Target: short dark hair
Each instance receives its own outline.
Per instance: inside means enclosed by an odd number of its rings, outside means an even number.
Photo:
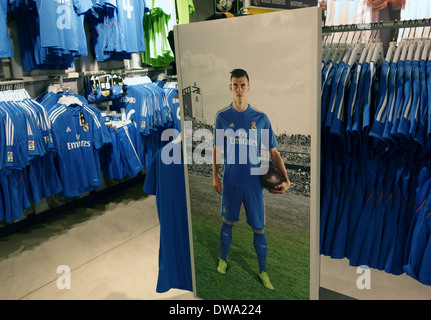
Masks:
[[[235,69],[231,71],[231,78],[229,79],[236,78],[240,78],[246,76],[247,80],[248,81],[249,81],[249,77],[246,71],[242,69]]]

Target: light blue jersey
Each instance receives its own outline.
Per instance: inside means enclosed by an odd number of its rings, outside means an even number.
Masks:
[[[253,173],[252,168],[258,168],[261,164],[259,160],[262,144],[269,150],[278,146],[271,125],[267,116],[249,105],[244,112],[237,112],[231,105],[220,111],[216,114],[215,129],[215,145],[224,147],[224,170],[223,183],[231,185],[254,187],[261,188],[258,175]]]
[[[102,129],[102,125],[98,117],[92,109],[84,104],[82,106],[76,105],[67,106],[62,104],[57,104],[51,109],[50,116],[52,125],[54,144],[58,154],[58,168],[63,187],[62,195],[70,197],[78,196],[85,192],[99,188],[101,185],[101,177],[100,164],[97,151],[102,147],[104,140]],[[69,174],[72,169],[75,174]]]
[[[0,4],[0,59],[13,56],[14,54],[11,44],[10,38],[7,29],[7,23],[6,25],[7,17],[7,5],[6,7],[7,1],[2,1]]]
[[[186,198],[184,170],[184,165],[180,163],[165,164],[162,158],[162,148],[155,153],[147,172],[143,189],[145,193],[155,195],[160,226],[159,261],[158,277],[156,289],[157,292],[165,292],[173,288],[192,291],[192,281],[189,237]],[[176,144],[172,143],[166,147],[174,149],[181,154],[181,144]]]

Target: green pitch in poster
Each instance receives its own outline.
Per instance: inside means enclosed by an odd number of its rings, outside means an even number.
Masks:
[[[182,134],[186,162],[185,166],[192,251],[195,297],[208,300],[304,300],[318,298],[318,206],[319,162],[320,84],[319,80],[321,16],[320,8],[308,8],[179,25],[175,27],[175,34],[181,108]],[[275,167],[280,174],[272,187],[262,188],[262,175]]]

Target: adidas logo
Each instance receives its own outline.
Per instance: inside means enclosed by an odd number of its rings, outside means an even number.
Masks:
[[[71,131],[70,127],[67,127],[66,132],[71,132]]]
[[[230,128],[234,128],[235,126],[232,122],[229,126]]]

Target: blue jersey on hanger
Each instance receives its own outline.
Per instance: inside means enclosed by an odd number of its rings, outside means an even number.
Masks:
[[[121,39],[125,42],[125,47],[127,52],[132,53],[139,53],[145,50],[145,46],[143,24],[144,13],[148,10],[144,0],[124,0],[117,2],[118,21],[121,27],[120,31],[120,35]],[[129,36],[133,34],[133,37]]]
[[[397,63],[391,61],[390,68],[388,77],[387,94],[387,118],[383,125],[383,131],[382,136],[388,146],[391,148],[394,142],[390,137],[390,133],[395,119],[396,108],[395,107],[397,87]]]
[[[174,88],[165,88],[166,97],[167,99],[170,111],[170,117],[172,120],[172,127],[180,132],[181,132],[181,122],[180,107],[178,95],[178,89]]]
[[[7,22],[7,3],[3,1],[0,4],[0,60],[1,58],[10,57],[14,55],[14,53],[11,44],[9,34],[8,35],[6,20]]]
[[[191,259],[189,237],[185,186],[184,165],[175,163],[165,164],[162,158],[162,148],[155,153],[147,172],[143,189],[146,194],[156,195],[157,210],[160,223],[159,269],[156,292],[165,292],[173,288],[192,291]],[[177,144],[171,143],[165,147],[172,148],[175,152],[181,152],[181,143]]]
[[[36,4],[39,16],[41,47],[46,48],[48,47],[73,51],[81,52],[83,42],[81,41],[85,40],[85,34],[83,22],[83,13],[87,12],[92,6],[91,0],[76,0],[54,1],[48,1],[36,0]]]
[[[70,197],[78,196],[85,192],[99,188],[101,185],[101,179],[100,164],[98,159],[97,152],[103,145],[103,140],[102,125],[94,112],[89,107],[84,104],[82,106],[76,105],[68,106],[59,104],[51,109],[50,116],[52,124],[54,144],[58,154],[58,168],[63,186],[62,195]]]
[[[428,100],[427,77],[426,70],[427,72],[427,61],[422,59],[420,62],[420,69],[419,73],[420,83],[420,95],[418,108],[417,113],[417,129],[414,139],[419,145],[421,149],[421,153],[424,154],[426,151],[426,134],[427,128],[428,106],[427,108]],[[410,126],[414,127],[414,123]]]

